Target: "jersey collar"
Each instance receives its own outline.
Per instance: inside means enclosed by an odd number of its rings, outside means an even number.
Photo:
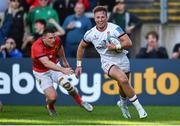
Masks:
[[[106,26],[102,29],[98,29],[96,25],[96,28],[97,30],[101,32],[105,31],[108,25],[108,23],[106,23]]]

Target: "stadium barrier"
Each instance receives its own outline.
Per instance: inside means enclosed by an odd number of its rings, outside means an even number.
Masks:
[[[133,59],[131,62],[131,72],[130,81],[136,92],[142,104],[149,105],[180,105],[180,100],[178,100],[180,96],[180,70],[179,68],[180,60],[148,60]],[[6,60],[0,59],[0,99],[4,104],[15,105],[41,105],[45,103],[45,101],[42,90],[40,88],[36,83],[35,79],[32,73],[32,63],[31,59],[8,59]],[[83,72],[79,80],[73,75],[69,76],[68,77],[72,84],[76,86],[82,96],[83,100],[90,102],[95,105],[115,105],[118,99],[119,99],[118,92],[117,82],[111,79],[106,75],[105,75],[101,69],[100,63],[99,59],[84,59],[83,64]],[[67,96],[67,92],[61,87],[56,84],[53,84],[59,95],[57,102],[58,105],[75,105],[73,99],[69,96]],[[76,63],[76,59],[67,59],[72,67],[75,68]]]

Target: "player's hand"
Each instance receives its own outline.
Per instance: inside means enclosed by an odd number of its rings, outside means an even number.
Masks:
[[[81,68],[80,66],[76,68],[75,73],[75,75],[78,79],[82,71],[82,66]]]
[[[62,72],[67,75],[73,74],[74,72],[75,71],[71,68],[63,68],[63,71]]]
[[[116,45],[112,43],[108,44],[110,43],[106,44],[106,47],[109,48],[107,49],[111,51],[116,50]]]
[[[69,66],[68,62],[62,62],[64,67],[66,68],[70,68],[70,64]]]

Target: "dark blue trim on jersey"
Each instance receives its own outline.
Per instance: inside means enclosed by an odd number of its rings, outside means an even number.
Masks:
[[[122,34],[117,38],[119,38],[126,34],[127,33],[124,33]]]
[[[89,42],[88,42],[83,39],[84,42],[89,45]]]
[[[108,71],[108,76],[112,78],[109,73],[111,68],[116,65],[113,65],[115,64],[111,65]]]

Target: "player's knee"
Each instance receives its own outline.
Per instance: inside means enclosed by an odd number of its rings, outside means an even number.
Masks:
[[[122,86],[128,84],[129,84],[128,79],[127,77],[122,77],[118,79],[118,81]]]
[[[62,85],[68,92],[70,95],[70,93],[75,91],[74,85],[73,87],[68,81],[67,83],[66,83]]]
[[[70,93],[74,91],[75,91],[75,87],[72,85],[71,84],[65,77],[63,77],[59,79],[59,82],[62,86],[64,88],[69,92],[67,93]]]
[[[62,77],[58,79],[58,83],[63,86],[64,84],[69,83],[68,79],[66,77]]]
[[[53,93],[49,94],[48,99],[53,101],[54,100],[58,99],[57,98],[57,93],[55,92],[51,92]]]

